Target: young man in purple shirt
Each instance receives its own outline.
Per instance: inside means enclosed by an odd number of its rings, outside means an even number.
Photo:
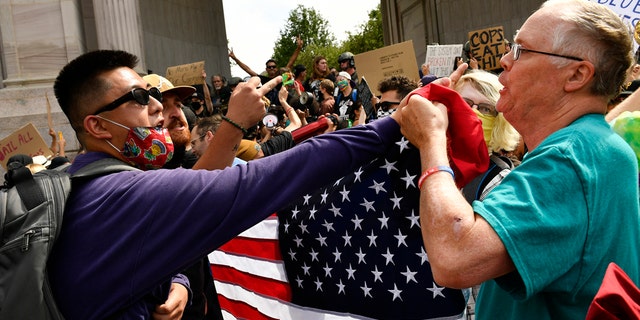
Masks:
[[[399,126],[393,117],[355,128],[317,137],[284,152],[243,165],[212,171],[219,161],[226,162],[233,157],[244,131],[262,118],[265,112],[261,97],[281,81],[281,77],[258,88],[259,79],[255,77],[235,89],[230,99],[228,112],[216,135],[225,138],[214,141],[193,168],[206,170],[154,170],[170,159],[173,148],[167,131],[155,128],[163,124],[160,93],[143,80],[133,69],[137,61],[137,57],[122,51],[101,50],[82,55],[63,68],[54,85],[56,97],[87,153],[77,157],[69,170],[72,174],[87,165],[104,158],[114,158],[144,170],[118,172],[87,180],[75,181],[67,205],[61,233],[50,257],[48,271],[55,299],[66,319],[125,318],[149,318],[157,305],[165,302],[169,293],[171,278],[186,267],[285,205],[293,198],[312,191],[385,153],[400,137]],[[284,171],[298,172],[295,179],[282,175]],[[278,191],[265,193],[276,185]],[[328,153],[332,157],[317,157]]]

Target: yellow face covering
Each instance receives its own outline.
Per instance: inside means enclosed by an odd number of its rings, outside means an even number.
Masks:
[[[496,117],[494,116],[486,115],[481,113],[476,109],[472,109],[477,116],[478,116],[482,123],[483,132],[485,141],[487,145],[490,145],[491,141],[492,132],[495,124]]]

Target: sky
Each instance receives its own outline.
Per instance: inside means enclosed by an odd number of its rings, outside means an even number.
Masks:
[[[347,37],[346,31],[352,31],[359,30],[359,26],[368,21],[368,13],[379,4],[381,0],[353,0],[344,2],[340,1],[324,0],[223,0],[225,24],[229,48],[233,50],[239,60],[244,63],[257,73],[264,71],[266,61],[273,55],[273,48],[291,12],[300,4],[306,7],[315,9],[328,23],[328,28],[338,41],[344,41]],[[248,74],[237,66],[231,65],[231,75],[244,78]]]

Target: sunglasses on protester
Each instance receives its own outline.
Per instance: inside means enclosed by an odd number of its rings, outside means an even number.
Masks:
[[[138,104],[143,105],[148,105],[150,101],[150,97],[152,97],[159,101],[163,100],[162,99],[162,95],[158,88],[154,87],[147,89],[142,88],[136,88],[127,93],[121,97],[117,99],[111,103],[97,110],[94,115],[104,112],[113,110],[128,101],[135,100]]]
[[[270,65],[265,67],[268,69],[275,69],[278,67],[275,65]]]
[[[391,106],[400,104],[400,102],[384,101],[385,102],[380,102],[375,104],[376,110],[380,110],[387,111],[389,110]]]

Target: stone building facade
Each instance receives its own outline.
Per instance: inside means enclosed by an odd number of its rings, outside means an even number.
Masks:
[[[33,123],[45,141],[49,144],[47,102],[49,101],[53,126],[56,131],[62,131],[67,141],[67,151],[72,153],[79,148],[74,133],[56,101],[53,91],[53,83],[61,68],[67,63],[83,53],[99,49],[121,49],[135,54],[141,59],[137,71],[141,74],[146,74],[150,71],[164,75],[167,67],[204,60],[208,76],[217,73],[228,76],[230,71],[222,0],[0,0],[0,140],[29,122]]]
[[[412,40],[416,57],[420,64],[425,60],[427,45],[438,44],[442,45],[455,44],[463,44],[466,40],[470,31],[499,26],[503,26],[505,36],[510,42],[517,30],[531,13],[537,9],[545,0],[488,0],[484,1],[464,0],[381,0],[381,10],[383,22],[384,43],[387,45]]]

